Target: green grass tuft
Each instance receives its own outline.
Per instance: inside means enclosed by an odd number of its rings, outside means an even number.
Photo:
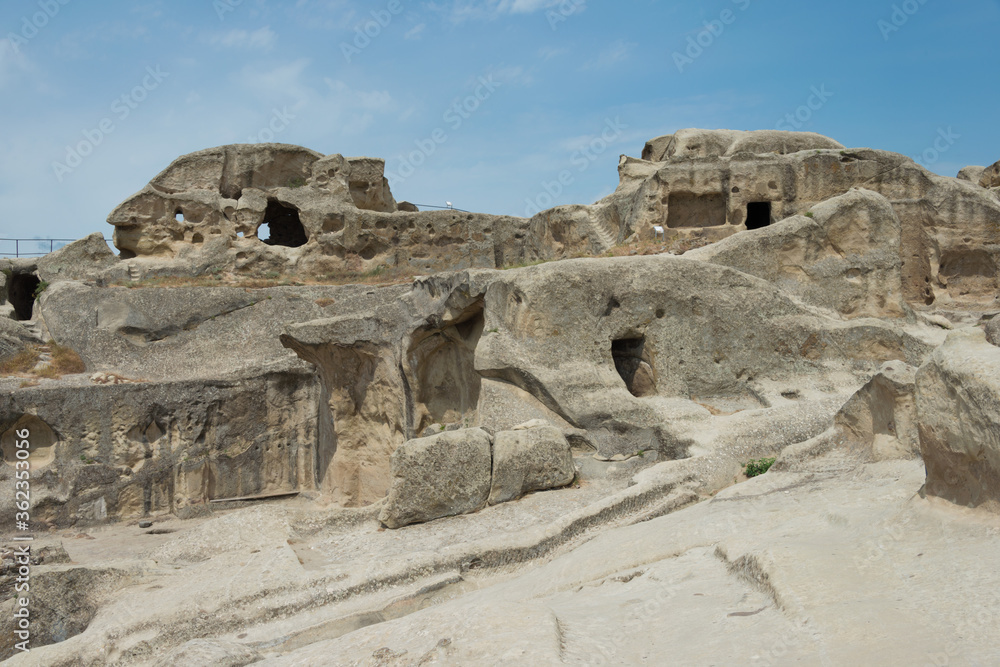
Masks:
[[[749,478],[752,478],[766,473],[775,462],[776,458],[771,457],[752,460],[745,464],[744,474]]]

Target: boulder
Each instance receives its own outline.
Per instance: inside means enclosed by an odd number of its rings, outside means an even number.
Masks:
[[[30,330],[18,321],[0,316],[0,362],[14,356],[24,349],[29,343],[33,342],[33,336]]]
[[[665,135],[650,140],[645,145],[641,156],[643,160],[655,162],[659,162],[665,159],[668,150],[674,138],[674,135]]]
[[[489,504],[493,505],[516,499],[530,492],[561,487],[570,483],[576,475],[571,449],[566,437],[560,429],[540,421],[534,421],[510,431],[496,433],[493,449],[492,485],[489,496]]]
[[[434,436],[407,441],[392,454],[391,463],[392,483],[384,506],[378,520],[389,528],[399,528],[407,525],[476,511],[486,506],[491,487],[491,438],[485,430],[475,428],[445,432]]]
[[[926,467],[926,493],[966,506],[981,506],[1000,513],[1000,349],[988,343],[983,332],[978,329],[963,329],[952,333],[921,368],[916,377],[916,393],[920,447]]]
[[[986,167],[970,165],[963,168],[958,172],[957,177],[958,179],[970,182],[978,185],[986,170]]]
[[[845,317],[901,317],[907,312],[902,296],[900,251],[900,223],[889,200],[869,190],[853,189],[847,193],[814,206],[808,215],[797,215],[767,227],[736,235],[707,247],[688,252],[685,256],[731,267],[766,280],[808,303],[830,309]]]
[[[995,316],[985,325],[985,329],[987,340],[994,345],[1000,347],[1000,316]]]
[[[983,188],[991,188],[1000,187],[1000,160],[989,167],[985,168],[980,178],[979,183]]]
[[[863,453],[868,461],[917,458],[920,454],[916,409],[914,396],[916,368],[899,361],[885,363],[878,373],[844,405],[835,418],[835,426],[845,441],[851,444],[853,450]]]
[[[120,261],[110,248],[101,233],[96,232],[54,251],[38,259],[37,264],[37,275],[44,281],[67,280],[79,280],[96,278]]]
[[[674,134],[666,151],[666,158],[679,159],[707,158],[729,156],[739,153],[763,154],[767,153],[788,154],[810,149],[841,149],[845,147],[834,140],[815,133],[771,130],[748,131],[724,130],[683,129]]]

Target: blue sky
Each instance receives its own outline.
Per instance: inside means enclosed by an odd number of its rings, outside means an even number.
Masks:
[[[872,146],[922,158],[933,171],[951,176],[967,164],[989,165],[1000,159],[999,72],[1000,0],[846,0],[842,2],[517,0],[380,0],[364,3],[347,0],[156,0],[89,2],[82,0],[5,0],[0,9],[0,237],[77,237],[99,230],[110,236],[107,214],[179,155],[211,146],[271,139],[329,153],[385,157],[396,199],[522,216],[537,204],[590,203],[615,190],[619,154],[638,156],[646,139],[687,127],[750,129],[790,127],[826,134],[851,147]]]

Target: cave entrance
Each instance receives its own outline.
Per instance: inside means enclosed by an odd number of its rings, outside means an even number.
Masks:
[[[747,215],[746,226],[747,230],[759,229],[771,225],[771,202],[751,202],[747,204]]]
[[[260,240],[269,245],[276,245],[288,247],[299,247],[305,244],[308,240],[297,209],[282,204],[272,199],[268,203],[262,223],[258,226],[257,235]]]
[[[483,302],[476,302],[452,323],[442,328],[421,331],[414,334],[414,341],[409,350],[408,359],[415,381],[413,391],[415,401],[413,424],[415,435],[419,436],[431,424],[460,424],[464,427],[472,427],[476,418],[481,386],[481,376],[475,369],[475,351],[484,330]]]
[[[656,394],[655,372],[650,357],[646,348],[646,341],[644,336],[613,340],[611,348],[612,355],[617,372],[621,377],[630,393],[637,397],[652,396]]]
[[[8,292],[8,299],[15,311],[15,319],[22,321],[31,320],[35,298],[35,292],[40,284],[40,280],[36,274],[21,273],[12,275]]]

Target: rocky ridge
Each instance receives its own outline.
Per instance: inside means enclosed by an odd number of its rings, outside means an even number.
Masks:
[[[989,168],[965,168],[956,179],[934,175],[899,154],[845,146],[811,133],[684,130],[648,142],[640,158],[621,158],[618,191],[592,206],[561,206],[528,219],[449,211],[423,212],[393,199],[379,159],[330,156],[280,144],[220,147],[181,157],[110,214],[118,256],[96,234],[37,260],[5,260],[2,270],[0,441],[0,522],[13,526],[17,430],[31,431],[32,513],[38,548],[63,546],[70,561],[39,559],[34,566],[35,649],[10,664],[331,664],[548,664],[656,662],[665,655],[685,663],[758,661],[775,665],[818,654],[839,663],[989,662],[997,644],[995,577],[981,565],[1000,555],[1000,443],[997,330],[1000,199]],[[76,352],[86,372],[60,374],[38,349],[50,340]],[[9,638],[13,598],[1,574],[0,633]],[[768,474],[746,479],[748,461],[776,457]]]

